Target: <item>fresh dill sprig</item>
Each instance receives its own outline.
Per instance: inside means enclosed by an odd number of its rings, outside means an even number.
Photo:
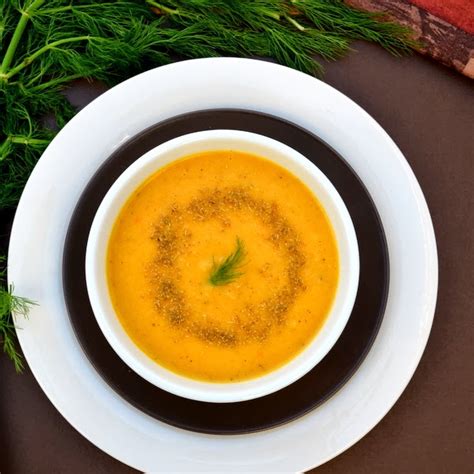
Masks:
[[[220,286],[228,284],[234,281],[239,277],[243,275],[241,269],[247,254],[246,253],[245,246],[242,240],[237,237],[235,250],[227,257],[219,262],[214,261],[208,281],[214,286]]]
[[[17,349],[17,339],[13,315],[23,317],[27,317],[31,306],[36,303],[28,299],[14,295],[14,289],[12,284],[8,289],[0,287],[0,337],[4,352],[13,361],[16,372],[22,372],[24,366],[22,357]],[[0,278],[4,279],[6,274],[5,263],[6,259],[5,256],[0,256]]]
[[[80,78],[101,80],[110,85],[151,67],[168,63],[176,59],[221,56],[268,57],[305,72],[321,74],[322,70],[315,58],[336,59],[346,52],[352,39],[364,39],[377,42],[394,54],[404,53],[415,45],[407,28],[393,23],[380,21],[381,16],[358,11],[337,0],[166,0],[159,2],[152,0],[120,0],[114,1],[80,0],[8,0],[0,3],[0,163],[0,209],[14,206],[18,200],[25,182],[35,163],[55,133],[44,127],[44,117],[53,113],[58,130],[76,113],[62,92],[74,80]]]

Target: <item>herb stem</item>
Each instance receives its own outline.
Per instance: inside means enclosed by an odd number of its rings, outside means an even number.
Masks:
[[[277,21],[280,21],[281,19],[281,17],[279,13],[270,11],[268,10],[262,10],[262,13],[268,17],[273,19]]]
[[[7,80],[9,79],[22,70],[30,64],[36,59],[44,53],[61,45],[71,43],[82,41],[90,41],[93,37],[86,35],[71,38],[67,38],[55,41],[47,44],[41,48],[36,51],[32,54],[24,59],[19,65],[11,69],[8,73],[4,74],[4,76]]]
[[[42,9],[39,13],[41,15],[48,16],[54,14],[60,13],[66,11],[76,10],[93,9],[97,8],[97,3],[86,5],[68,5],[61,7],[50,8],[46,8]],[[101,1],[100,6],[102,7],[110,5],[116,5],[116,2],[112,2],[102,3]]]
[[[12,143],[18,144],[29,145],[45,145],[49,144],[51,140],[30,138],[26,136],[10,136],[6,139]]]
[[[162,12],[174,15],[176,14],[180,14],[180,11],[177,9],[173,9],[165,6],[159,3],[152,0],[146,0],[147,3],[152,6],[162,11]]]
[[[84,74],[71,74],[73,75],[66,76],[48,81],[42,83],[35,86],[31,86],[30,90],[36,92],[46,89],[50,87],[54,87],[61,84],[70,82],[76,79],[79,79],[85,77]],[[34,81],[30,81],[27,85],[31,85]]]
[[[6,52],[1,64],[0,69],[0,79],[7,80],[8,76],[6,73],[10,65],[13,60],[16,50],[22,37],[32,12],[43,4],[45,0],[35,0],[26,10],[22,11],[20,19],[17,25],[13,34]]]
[[[285,14],[285,16],[286,20],[294,26],[300,31],[302,32],[306,31],[306,28],[298,22],[293,18],[292,18],[288,15]]]

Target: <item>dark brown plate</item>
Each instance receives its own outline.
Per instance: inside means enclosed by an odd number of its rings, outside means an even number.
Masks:
[[[119,394],[134,406],[156,419],[184,429],[215,434],[239,434],[270,428],[300,417],[325,401],[344,385],[357,369],[370,349],[383,317],[388,289],[388,255],[383,229],[375,207],[367,191],[350,166],[329,147],[312,134],[284,120],[260,113],[238,110],[219,109],[194,112],[172,118],[157,124],[142,132],[115,151],[96,173],[85,189],[72,216],[66,239],[63,260],[64,293],[71,322],[83,350],[100,375]],[[273,394],[251,401],[226,404],[218,404],[193,401],[173,395],[154,386],[129,369],[108,344],[97,324],[88,299],[85,277],[85,251],[89,230],[96,211],[105,194],[116,179],[129,165],[150,149],[170,139],[192,132],[212,129],[235,129],[258,133],[278,140],[299,151],[314,163],[333,183],[345,202],[354,223],[360,249],[360,283],[354,308],[346,328],[331,351],[313,370],[292,385]]]

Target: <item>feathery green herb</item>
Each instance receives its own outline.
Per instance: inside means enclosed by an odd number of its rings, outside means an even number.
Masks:
[[[16,333],[12,315],[27,317],[30,306],[35,303],[30,300],[13,295],[13,284],[8,289],[0,287],[0,337],[2,341],[4,351],[13,362],[17,372],[21,372],[24,368],[22,356],[19,353],[16,346]],[[6,274],[5,257],[0,256],[0,280],[4,279]]]
[[[234,281],[243,274],[241,270],[243,264],[246,256],[246,252],[244,242],[237,237],[235,250],[228,256],[220,262],[213,261],[209,282],[214,286],[220,286],[228,284]]]
[[[72,80],[80,78],[101,80],[110,85],[151,67],[168,63],[176,59],[221,56],[268,57],[308,73],[321,73],[321,66],[314,60],[315,55],[332,60],[348,51],[349,40],[359,38],[377,42],[395,54],[406,52],[415,44],[404,27],[391,23],[377,21],[381,16],[356,11],[337,0],[169,0],[165,4],[153,1],[31,0],[24,2],[13,0],[0,0],[0,117],[0,208],[15,206],[25,182],[33,166],[55,133],[44,126],[44,117],[53,113],[58,130],[76,113],[63,93]]]
[[[335,59],[347,52],[351,39],[363,39],[376,42],[395,55],[405,53],[416,45],[408,29],[386,21],[379,15],[360,12],[347,6],[340,0],[165,0],[158,2],[149,0],[0,0],[0,210],[12,208],[17,204],[25,183],[36,162],[55,134],[74,115],[75,110],[66,97],[67,88],[76,79],[98,80],[111,85],[147,69],[180,59],[219,56],[266,57],[308,73],[322,74],[322,69],[315,58]],[[3,282],[2,298],[4,311],[9,311],[16,302],[25,301],[12,296]],[[4,349],[15,359],[11,336],[4,338]],[[1,316],[9,331],[13,335],[13,320]]]

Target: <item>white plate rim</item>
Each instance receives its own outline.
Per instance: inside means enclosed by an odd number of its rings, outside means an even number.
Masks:
[[[267,62],[233,58],[211,58],[181,62],[148,71],[117,86],[93,101],[65,126],[45,152],[25,187],[12,230],[9,254],[9,277],[18,291],[41,302],[18,332],[24,354],[39,384],[56,407],[73,426],[98,447],[126,464],[144,471],[172,470],[239,471],[298,471],[313,468],[333,458],[356,442],[375,426],[394,404],[410,380],[424,350],[431,328],[436,300],[438,273],[436,245],[432,223],[423,194],[406,160],[388,135],[366,112],[345,96],[326,84],[302,73]],[[160,120],[189,111],[218,107],[246,108],[277,115],[315,133],[343,156],[360,176],[376,203],[386,232],[391,263],[389,296],[386,315],[374,346],[356,374],[338,393],[322,406],[299,420],[266,432],[237,436],[212,436],[186,432],[157,422],[124,402],[96,374],[80,350],[66,316],[62,292],[60,257],[68,222],[78,196],[98,165],[118,146],[139,131]],[[403,346],[403,355],[394,360],[396,345]],[[74,174],[64,158],[65,154],[74,160]],[[30,238],[31,227],[36,230],[35,241]],[[78,416],[84,410],[95,416]],[[323,425],[326,430],[324,437],[318,435]],[[147,449],[158,444],[162,450]]]

